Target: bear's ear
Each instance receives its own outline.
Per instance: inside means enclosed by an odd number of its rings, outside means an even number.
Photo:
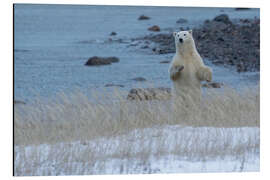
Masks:
[[[187,31],[192,35],[192,30]]]
[[[175,37],[177,33],[178,32],[173,32],[173,36]]]

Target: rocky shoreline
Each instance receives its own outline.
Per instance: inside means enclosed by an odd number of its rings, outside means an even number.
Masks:
[[[244,72],[249,71],[251,72],[260,71],[260,19],[256,18],[252,19],[241,19],[234,21],[230,20],[226,14],[222,14],[211,20],[207,20],[200,26],[196,28],[193,28],[193,36],[195,40],[196,46],[202,58],[207,58],[213,63],[218,65],[231,66],[235,67],[238,72]],[[173,40],[172,32],[162,33],[146,35],[146,36],[133,39],[133,41],[141,41],[145,44],[142,47],[150,49],[155,53],[159,54],[163,54],[174,53],[175,51],[174,38]],[[155,47],[150,48],[149,43],[154,43]],[[187,30],[188,28],[181,27],[180,30]]]

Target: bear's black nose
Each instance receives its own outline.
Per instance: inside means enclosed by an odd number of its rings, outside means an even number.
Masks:
[[[179,42],[182,43],[183,41],[182,37],[181,39],[180,37]]]

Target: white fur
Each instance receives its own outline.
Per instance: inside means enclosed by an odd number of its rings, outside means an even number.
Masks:
[[[193,98],[193,100],[200,99],[201,95],[201,81],[212,81],[212,71],[210,67],[205,66],[202,59],[196,49],[194,40],[192,36],[192,30],[188,31],[182,31],[173,33],[175,40],[176,52],[170,65],[169,71],[170,77],[173,82],[173,93],[176,97],[187,98],[188,96]],[[181,39],[184,41],[180,42],[180,40]]]

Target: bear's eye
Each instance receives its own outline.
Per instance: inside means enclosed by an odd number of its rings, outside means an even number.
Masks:
[[[183,35],[186,36],[186,34]]]

